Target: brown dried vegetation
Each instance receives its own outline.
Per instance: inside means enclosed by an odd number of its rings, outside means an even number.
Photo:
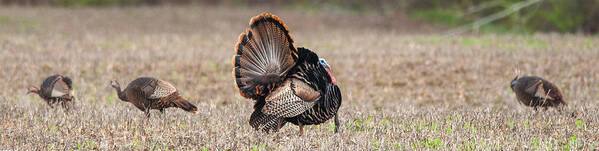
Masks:
[[[341,124],[340,132],[335,135],[331,121],[317,126],[309,126],[303,136],[296,136],[297,127],[285,127],[281,131],[279,143],[273,141],[274,136],[253,130],[247,123],[254,103],[239,96],[231,76],[232,65],[230,61],[239,32],[246,28],[248,18],[265,10],[262,9],[198,8],[91,8],[81,9],[0,7],[0,97],[0,149],[34,150],[39,149],[208,149],[212,150],[229,148],[250,149],[289,149],[347,150],[351,148],[368,149],[432,149],[436,148],[459,149],[506,148],[529,149],[593,149],[599,147],[599,116],[597,109],[599,94],[599,70],[596,66],[599,55],[599,41],[597,37],[545,34],[523,36],[515,35],[488,35],[449,37],[409,34],[405,32],[431,32],[414,26],[398,26],[379,28],[385,22],[375,15],[359,15],[312,13],[306,14],[295,11],[269,10],[285,19],[299,45],[309,46],[328,61],[342,91],[344,100],[339,113]],[[169,109],[168,114],[154,116],[145,124],[146,118],[135,108],[122,104],[107,82],[117,77],[122,81],[130,81],[139,76],[154,76],[173,83],[199,110],[198,114],[189,114],[177,109]],[[551,79],[562,91],[569,106],[561,113],[551,109],[545,112],[534,112],[531,108],[519,105],[509,86],[516,65],[527,75],[536,75]],[[70,115],[49,108],[39,97],[25,94],[26,86],[50,73],[60,73],[73,77],[77,102]],[[332,23],[331,18],[338,20],[342,25]]]

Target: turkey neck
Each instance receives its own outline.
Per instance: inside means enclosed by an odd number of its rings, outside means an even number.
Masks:
[[[115,87],[115,89],[117,92],[119,99],[121,99],[123,101],[128,101],[124,92],[122,91],[120,86],[116,86],[118,87]]]

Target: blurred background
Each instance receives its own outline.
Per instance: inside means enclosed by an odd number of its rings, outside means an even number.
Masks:
[[[307,0],[207,0],[0,0],[1,4],[7,6],[47,6],[80,8],[81,7],[128,7],[151,6],[216,6],[239,7],[274,7],[297,10],[304,12],[326,11],[331,12],[343,12],[357,14],[374,14],[386,16],[401,15],[407,15],[412,18],[450,29],[449,33],[462,33],[466,31],[489,33],[513,33],[526,34],[538,32],[551,32],[585,34],[596,34],[599,30],[599,0],[375,0],[371,1],[363,0],[317,0],[313,1]]]
[[[491,150],[556,150],[596,150],[599,143],[599,69],[596,62],[599,55],[599,0],[319,0],[313,1],[299,0],[0,0],[0,122],[0,149],[25,150],[199,150],[231,149],[256,150],[356,150]],[[306,127],[305,136],[297,136],[297,127],[290,124],[282,129],[283,142],[273,142],[272,135],[254,131],[248,124],[254,102],[239,95],[231,74],[231,61],[239,35],[247,29],[249,19],[263,12],[270,12],[279,16],[289,28],[296,46],[309,48],[328,61],[341,89],[343,101],[340,111],[341,133],[335,135],[333,122]],[[179,109],[170,109],[162,115],[155,110],[148,125],[142,112],[129,103],[120,101],[108,82],[115,79],[124,84],[143,76],[156,77],[172,83],[184,97],[203,110],[197,114],[188,114]],[[513,68],[519,68],[523,75],[536,75],[551,81],[560,88],[569,106],[564,113],[551,109],[546,112],[536,112],[518,102],[509,85],[515,75]],[[28,85],[39,86],[45,77],[58,73],[72,77],[75,90],[76,108],[71,115],[62,114],[61,109],[48,107],[39,96],[25,95]],[[571,118],[570,113],[577,113],[577,118]]]

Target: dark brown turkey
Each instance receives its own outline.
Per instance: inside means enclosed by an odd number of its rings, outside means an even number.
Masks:
[[[287,121],[300,127],[300,136],[303,132],[303,126],[323,123],[334,117],[336,127],[334,132],[338,132],[339,124],[337,113],[342,101],[341,94],[334,78],[330,72],[330,67],[324,59],[320,59],[315,53],[305,48],[296,48],[293,44],[293,40],[286,25],[276,16],[268,13],[264,13],[250,19],[250,28],[240,35],[236,48],[236,54],[233,59],[234,70],[233,74],[236,84],[242,96],[256,101],[249,123],[254,129],[269,132],[277,132]]]
[[[156,109],[163,113],[165,108],[174,107],[180,108],[185,111],[193,113],[197,113],[197,107],[186,100],[182,97],[177,89],[171,84],[165,81],[159,79],[148,77],[140,77],[129,83],[127,87],[122,91],[119,83],[115,80],[111,81],[111,85],[117,92],[118,97],[123,101],[132,103],[136,107],[145,113],[147,117],[150,117],[150,109]]]
[[[28,94],[32,93],[37,94],[52,108],[55,103],[60,103],[64,109],[69,110],[72,106],[73,102],[73,93],[72,80],[68,77],[62,75],[53,75],[48,77],[44,80],[39,88],[32,86],[28,87]]]
[[[518,101],[522,103],[527,106],[533,107],[536,111],[538,107],[543,107],[546,111],[547,107],[554,107],[565,106],[567,105],[563,98],[561,92],[555,85],[548,81],[542,78],[535,76],[528,76],[518,77],[518,71],[516,71],[517,75],[511,82],[511,88],[515,93],[517,97]]]

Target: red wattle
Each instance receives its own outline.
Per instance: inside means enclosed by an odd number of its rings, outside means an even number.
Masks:
[[[327,72],[331,79],[333,84],[336,84],[336,80],[333,76],[328,70]]]

